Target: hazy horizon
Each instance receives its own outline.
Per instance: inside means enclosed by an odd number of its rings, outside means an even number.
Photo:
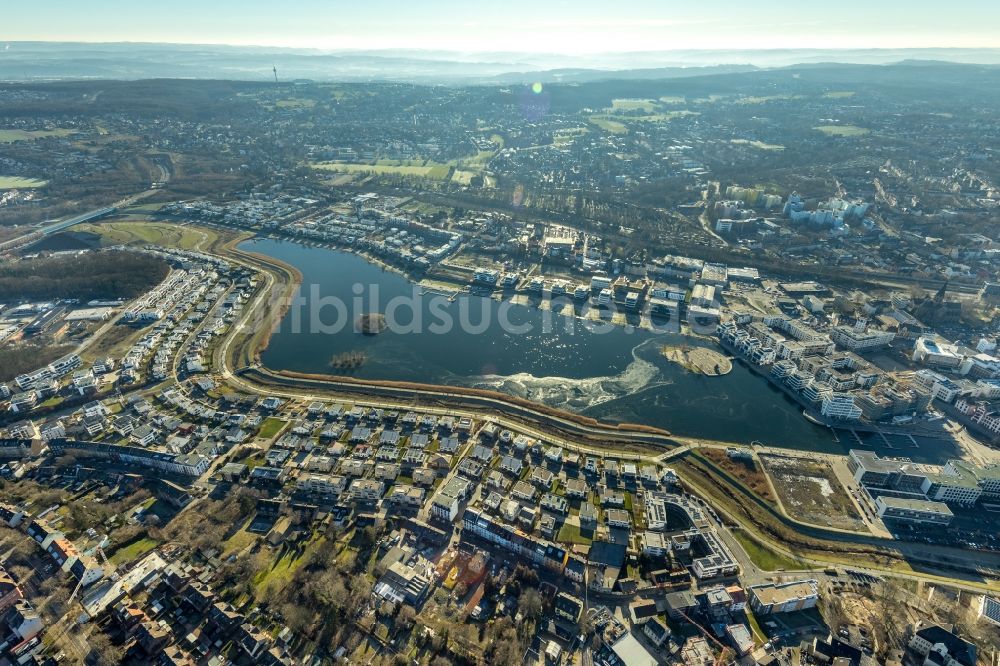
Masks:
[[[360,5],[308,0],[278,6],[258,0],[220,0],[211,4],[184,0],[166,4],[138,5],[120,0],[81,3],[69,0],[51,0],[42,14],[36,6],[19,4],[6,9],[0,42],[136,43],[301,48],[340,51],[395,49],[481,53],[588,55],[700,50],[757,51],[797,49],[987,49],[1000,47],[1000,33],[987,26],[1000,24],[1000,4],[976,0],[933,5],[892,0],[880,3],[845,0],[834,10],[781,0],[750,5],[733,0],[713,0],[698,4],[636,0],[611,6],[591,0],[546,2],[511,0],[499,7],[482,7],[452,0],[439,0],[432,5],[375,0]]]

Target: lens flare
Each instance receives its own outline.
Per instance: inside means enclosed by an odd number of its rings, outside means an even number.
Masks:
[[[543,90],[543,84],[540,82],[534,82],[531,87],[532,92],[536,94],[541,94]]]

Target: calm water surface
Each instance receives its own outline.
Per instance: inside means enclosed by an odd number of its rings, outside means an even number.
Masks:
[[[363,352],[368,360],[350,375],[366,378],[491,388],[613,422],[627,421],[665,428],[679,435],[748,443],[755,440],[771,446],[839,453],[860,444],[842,432],[839,443],[830,431],[805,421],[798,406],[740,363],[724,377],[695,376],[663,358],[658,349],[664,344],[712,345],[708,342],[676,335],[610,326],[591,330],[581,319],[467,294],[453,300],[423,291],[402,275],[385,270],[352,253],[269,239],[258,239],[242,243],[241,248],[274,257],[302,272],[301,305],[291,308],[261,358],[272,369],[341,374],[330,367],[331,358],[347,352]],[[410,329],[368,336],[355,331],[355,318],[362,313],[385,312],[394,307],[396,320]],[[866,448],[923,459],[946,457],[953,451],[937,448],[932,451],[887,450],[866,441]],[[455,322],[447,331],[437,331],[445,318]],[[528,332],[508,332],[501,320]],[[345,304],[347,313],[330,304],[334,299]],[[313,313],[325,330],[316,330]]]

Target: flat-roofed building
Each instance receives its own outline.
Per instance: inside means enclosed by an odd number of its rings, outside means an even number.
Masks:
[[[877,514],[883,521],[891,521],[946,526],[950,524],[954,517],[946,503],[908,498],[901,498],[885,496],[878,496],[875,501]]]
[[[750,603],[754,612],[761,615],[800,611],[815,607],[819,597],[819,589],[818,582],[813,579],[780,583],[768,583],[750,587]]]

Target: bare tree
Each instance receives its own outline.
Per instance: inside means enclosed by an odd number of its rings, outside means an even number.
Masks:
[[[875,616],[872,627],[876,635],[880,655],[885,655],[890,650],[899,647],[905,624],[905,607],[901,591],[896,583],[885,578],[874,590]]]
[[[112,643],[109,637],[102,631],[93,631],[86,640],[90,647],[90,652],[88,656],[88,661],[98,666],[116,666],[121,663],[124,656],[124,649]]]

